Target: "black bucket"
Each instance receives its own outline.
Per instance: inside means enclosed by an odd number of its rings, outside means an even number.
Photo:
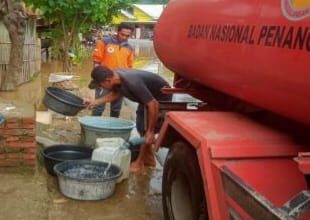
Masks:
[[[89,147],[73,145],[51,145],[53,146],[46,147],[42,152],[43,157],[46,168],[49,174],[54,175],[55,175],[53,168],[56,164],[66,161],[85,159],[91,159],[93,149],[89,148]]]
[[[83,103],[83,99],[65,90],[59,88],[53,87],[48,87],[46,90],[43,102],[46,107],[58,113],[69,116],[73,116],[77,114],[78,112],[86,107]]]

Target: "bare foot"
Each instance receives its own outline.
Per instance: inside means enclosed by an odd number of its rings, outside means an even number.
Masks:
[[[144,165],[151,167],[155,167],[156,166],[156,162],[154,153],[151,147],[145,149],[144,158],[143,156]]]
[[[130,172],[133,173],[134,173],[144,170],[144,164],[139,161],[135,160],[137,161],[132,162],[130,166]]]

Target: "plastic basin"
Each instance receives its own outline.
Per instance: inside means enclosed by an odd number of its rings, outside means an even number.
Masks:
[[[84,116],[79,119],[80,125],[81,123],[82,134],[82,138],[84,142],[84,144],[93,147],[95,147],[96,141],[97,138],[118,137],[123,138],[126,142],[129,138],[132,130],[135,126],[135,122],[119,118],[106,117],[96,116]]]
[[[122,174],[121,169],[117,166],[112,164],[109,170],[105,176],[103,171],[108,167],[108,163],[95,161],[81,160],[76,160],[74,161],[68,161],[57,164],[54,168],[55,173],[57,174],[60,191],[66,196],[73,199],[82,200],[98,200],[105,199],[109,197],[113,194],[115,189],[116,181]]]
[[[42,154],[44,159],[44,163],[47,170],[49,174],[54,175],[55,175],[53,168],[56,164],[66,161],[73,160],[89,159],[90,160],[92,155],[93,149],[90,148],[86,146],[74,145],[53,145],[48,147],[47,147],[42,150]]]
[[[86,107],[83,103],[83,99],[65,90],[54,87],[47,87],[43,101],[43,102],[46,107],[58,113],[69,116],[73,116],[77,114],[78,112]]]

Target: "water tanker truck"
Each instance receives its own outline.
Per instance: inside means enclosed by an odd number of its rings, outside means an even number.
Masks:
[[[310,100],[310,0],[170,0],[156,26],[154,38],[154,44],[157,55],[166,66],[175,73],[174,86],[164,91],[168,93],[187,93],[205,102],[198,110],[168,111],[155,146],[168,146],[169,152],[164,166],[163,183],[163,207],[166,220],[230,220],[248,219],[269,220],[310,219]]]

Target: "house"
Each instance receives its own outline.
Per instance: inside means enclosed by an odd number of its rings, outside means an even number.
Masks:
[[[132,7],[131,7],[126,10],[121,10],[119,14],[113,18],[113,24],[127,23],[133,25],[135,28],[135,38],[140,39],[148,39],[152,38],[153,34],[154,28],[159,18],[165,7],[165,5],[161,4],[155,4],[157,5],[149,4],[133,4]]]

